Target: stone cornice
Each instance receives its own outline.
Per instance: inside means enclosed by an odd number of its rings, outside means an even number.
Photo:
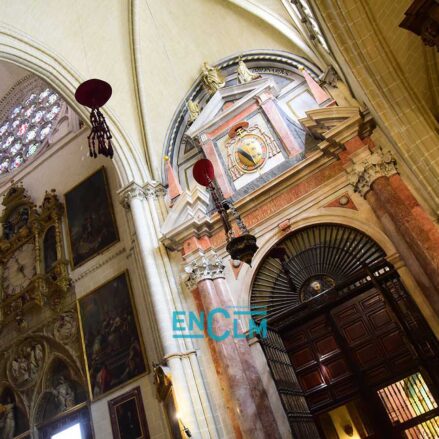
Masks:
[[[380,149],[377,149],[365,159],[355,163],[347,169],[349,176],[349,181],[353,186],[355,192],[359,192],[364,197],[371,188],[372,183],[378,178],[384,176],[388,177],[397,173],[398,173],[395,159],[390,151],[384,151]]]
[[[129,209],[130,205],[130,201],[133,199],[147,199],[151,198],[156,199],[161,196],[165,196],[166,192],[162,184],[156,181],[152,181],[146,183],[143,187],[136,183],[132,182],[125,187],[121,189],[117,192],[119,196],[120,203],[125,209]]]
[[[375,123],[368,110],[361,110],[355,107],[335,107],[328,107],[306,111],[307,117],[300,119],[301,124],[317,137],[326,139],[319,145],[322,150],[329,144],[337,143],[343,144],[356,136],[362,138],[370,136],[375,127]]]
[[[185,266],[184,270],[186,274],[185,283],[189,290],[192,290],[197,287],[198,283],[203,280],[212,279],[223,278],[225,277],[224,272],[225,266],[223,262],[216,253],[212,251],[207,254],[200,252],[198,256]]]

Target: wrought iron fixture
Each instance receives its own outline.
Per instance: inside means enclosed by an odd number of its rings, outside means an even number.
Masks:
[[[354,228],[339,224],[323,223],[300,229],[289,235],[277,244],[266,256],[259,268],[253,283],[251,297],[251,306],[266,309],[269,318],[274,319],[287,314],[302,303],[310,300],[352,276],[365,266],[369,266],[385,257],[385,253],[374,240],[362,232]]]
[[[200,184],[208,189],[212,197],[216,209],[220,216],[226,235],[228,242],[226,248],[232,259],[244,262],[251,266],[251,262],[254,255],[258,248],[256,241],[256,237],[250,234],[248,230],[230,199],[225,199],[221,190],[217,185],[215,181],[214,170],[212,163],[207,159],[200,159],[195,164],[193,170],[194,179]],[[232,226],[232,220],[236,223],[239,233],[237,236]]]
[[[114,154],[112,143],[111,141],[112,137],[104,116],[99,109],[109,100],[112,94],[112,88],[107,82],[97,79],[91,79],[80,84],[75,93],[75,98],[80,104],[91,108],[90,116],[90,120],[92,127],[88,139],[89,152],[91,157],[97,158],[98,154],[112,158]]]

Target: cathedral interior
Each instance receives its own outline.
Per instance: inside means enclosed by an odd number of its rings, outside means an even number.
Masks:
[[[439,3],[435,0],[46,0],[0,1],[0,439],[344,439],[439,439]]]

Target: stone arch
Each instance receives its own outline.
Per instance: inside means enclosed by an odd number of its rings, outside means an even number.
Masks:
[[[30,36],[20,32],[2,23],[0,27],[0,59],[17,65],[39,76],[57,90],[70,107],[89,125],[87,109],[78,104],[74,98],[74,93],[78,85],[88,78],[84,78],[64,59],[39,42],[34,40]],[[133,147],[133,143],[121,125],[116,115],[107,108],[103,108],[103,112],[109,125],[114,139],[116,153],[114,159],[114,163],[120,183],[122,187],[134,180],[142,184],[151,178],[141,153]]]
[[[375,225],[364,221],[357,212],[341,212],[335,215],[331,209],[319,209],[319,211],[309,212],[306,217],[298,218],[290,223],[290,233],[309,226],[326,223],[332,223],[352,227],[367,235],[379,245],[387,256],[394,255],[396,251],[389,238]],[[262,262],[271,248],[285,236],[280,237],[277,229],[273,229],[270,233],[267,233],[264,237],[258,238],[259,249],[254,258],[252,264],[254,268],[248,269],[244,272],[242,287],[237,298],[237,305],[246,307],[250,306],[251,289],[254,279]],[[246,322],[247,327],[249,322]]]
[[[252,307],[263,307],[267,312],[267,316],[271,318],[282,315],[297,308],[304,302],[342,283],[358,272],[365,264],[369,266],[385,258],[385,253],[379,245],[366,234],[353,227],[336,223],[323,222],[296,229],[280,239],[265,255],[263,261],[259,264],[257,272],[253,279],[250,302]]]
[[[87,393],[85,384],[81,382],[81,375],[71,363],[64,357],[56,353],[51,359],[45,370],[42,383],[42,391],[35,404],[32,417],[34,426],[45,422],[56,416],[60,413],[87,401]]]

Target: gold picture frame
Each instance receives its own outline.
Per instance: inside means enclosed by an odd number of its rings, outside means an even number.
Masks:
[[[75,269],[102,253],[115,244],[120,241],[120,239],[107,177],[106,168],[102,166],[64,193],[64,199],[68,239],[69,258],[72,269]],[[82,240],[89,236],[90,242],[84,242],[82,246],[84,248],[85,256],[79,258],[77,249],[82,243],[78,245],[73,243],[73,236],[80,235]],[[101,235],[98,234],[97,229],[102,229],[93,222],[106,220],[111,222],[112,230],[100,230]],[[91,186],[94,182],[97,189],[92,199],[87,199],[87,195],[94,193],[91,189],[86,187],[87,182]],[[90,212],[91,209],[97,209],[100,207],[96,200],[101,200],[100,213],[92,217],[94,212]],[[102,187],[99,187],[99,182],[93,180],[98,174],[102,175]],[[95,244],[98,239],[103,239],[104,243],[100,246]],[[103,238],[102,234],[106,232],[109,236]],[[105,198],[98,198],[105,193]],[[89,211],[87,205],[93,206]],[[109,226],[109,224],[104,224],[104,226]],[[77,228],[81,228],[80,232]]]
[[[145,375],[149,373],[148,364],[134,300],[128,270],[119,273],[81,297],[76,301],[79,319],[81,339],[90,399],[95,401]],[[125,370],[121,375],[121,369],[125,366]]]

